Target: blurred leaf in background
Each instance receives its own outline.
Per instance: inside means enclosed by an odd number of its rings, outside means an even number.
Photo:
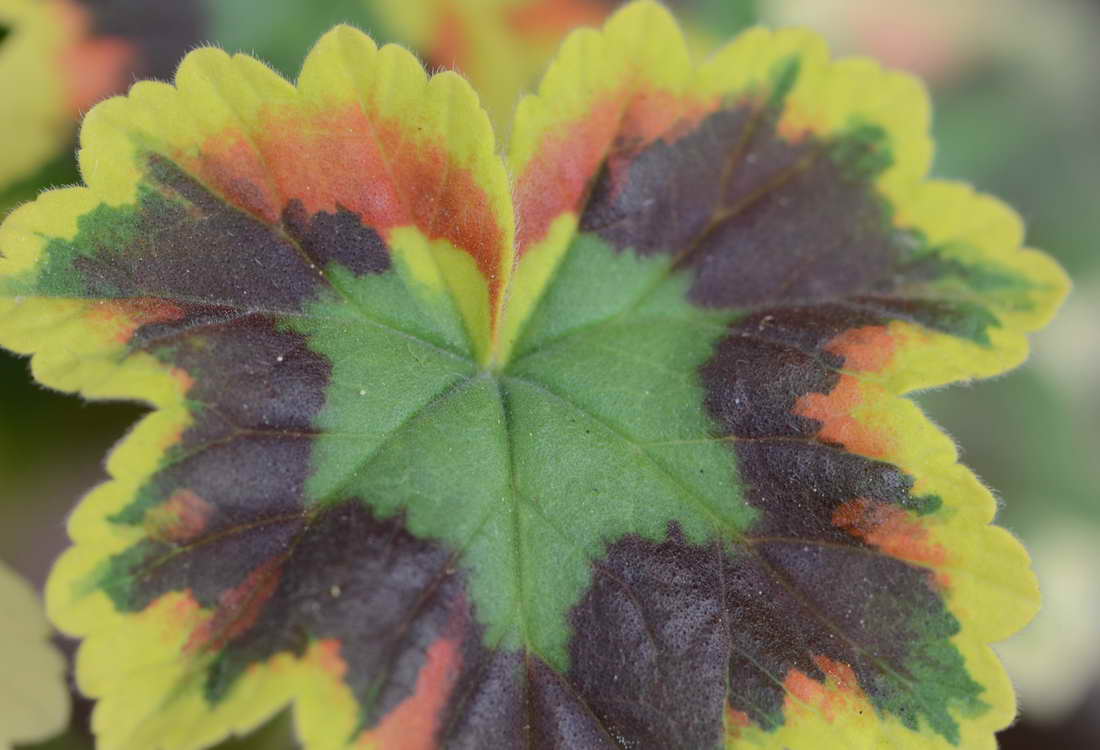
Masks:
[[[40,601],[30,585],[0,561],[0,662],[3,666],[0,676],[0,750],[7,750],[13,743],[40,740],[62,731],[68,718],[70,700],[65,680],[65,660],[49,640],[51,631]]]
[[[499,133],[507,134],[515,107],[522,93],[533,89],[551,56],[569,31],[580,26],[598,26],[621,4],[623,0],[372,0],[363,0],[374,7],[396,39],[416,50],[431,69],[457,69],[471,80]],[[697,53],[704,55],[757,20],[757,0],[675,0],[666,3],[675,11]]]
[[[60,14],[51,14],[49,5],[31,0],[0,0],[0,97],[4,102],[5,112],[0,121],[0,136],[7,144],[18,143],[20,148],[6,148],[0,151],[0,196],[13,184],[26,178],[62,149],[72,136],[75,118],[62,81],[60,60],[65,43]]]
[[[262,0],[202,0],[209,22],[209,41],[231,52],[244,52],[265,61],[287,78],[294,81],[305,56],[320,35],[336,24],[348,23],[367,32],[380,44],[391,40],[385,28],[379,26],[380,7],[385,0]]]
[[[19,144],[0,151],[0,215],[17,202],[31,198],[42,185],[77,181],[70,154],[79,117],[100,99],[123,92],[138,78],[170,78],[180,57],[200,41],[205,23],[196,0],[176,0],[166,3],[149,3],[142,0],[0,0],[0,101],[4,102],[4,115],[0,120],[0,139],[7,144]]]

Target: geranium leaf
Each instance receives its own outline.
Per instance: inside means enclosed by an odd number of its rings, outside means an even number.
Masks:
[[[195,0],[185,0],[155,5],[135,0],[0,0],[0,97],[5,102],[0,122],[0,136],[8,143],[19,143],[19,148],[7,148],[0,156],[0,189],[28,175],[58,153],[72,139],[77,119],[100,99],[123,91],[137,77],[169,78],[180,57],[201,40],[202,15]]]
[[[294,87],[252,59],[204,49],[187,57],[172,86],[145,83],[92,111],[82,132],[84,187],[52,192],[13,214],[0,230],[0,344],[31,353],[41,382],[96,398],[142,398],[156,407],[109,459],[113,480],[86,497],[69,522],[74,543],[49,579],[50,613],[62,628],[80,637],[79,685],[99,701],[94,720],[104,748],[196,748],[253,727],[293,700],[306,747],[818,747],[823,736],[843,746],[985,747],[1014,714],[1012,691],[987,645],[1021,626],[1038,598],[1023,549],[990,523],[994,501],[903,392],[1012,367],[1066,290],[1056,265],[1020,245],[1019,221],[1000,204],[954,185],[922,182],[928,156],[925,96],[917,83],[864,62],[831,63],[812,34],[750,32],[697,71],[667,10],[645,1],[616,14],[604,31],[572,35],[536,95],[520,104],[510,156],[514,190],[471,88],[451,72],[429,79],[409,53],[339,27],[317,44]]]
[[[69,713],[69,695],[64,676],[65,660],[49,642],[50,628],[37,595],[16,573],[0,562],[0,662],[5,666],[0,677],[0,748],[9,749],[16,743],[23,744],[46,739],[64,729]]]

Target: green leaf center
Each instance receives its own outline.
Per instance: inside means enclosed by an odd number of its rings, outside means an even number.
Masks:
[[[396,304],[392,295],[403,293],[391,275],[348,279],[347,286],[366,309],[416,311],[389,327],[357,324],[346,306],[321,301],[299,329],[333,364],[332,385],[321,413],[309,494],[316,504],[358,499],[385,517],[403,513],[411,533],[444,541],[457,552],[457,564],[469,571],[474,609],[490,644],[529,648],[559,668],[567,668],[568,614],[591,582],[593,561],[603,556],[608,545],[630,534],[659,541],[676,522],[688,539],[701,543],[719,536],[733,542],[754,517],[741,498],[732,451],[713,436],[697,374],[732,315],[705,310],[686,302],[687,277],[666,275],[667,261],[616,253],[593,236],[582,236],[531,320],[511,362],[498,372],[481,371],[455,332],[438,326],[447,316],[431,314],[424,305]],[[620,282],[610,290],[602,283],[609,277]]]

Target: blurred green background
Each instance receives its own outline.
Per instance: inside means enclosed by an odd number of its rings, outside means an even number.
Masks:
[[[1034,356],[1026,366],[1003,378],[922,395],[919,401],[960,444],[964,460],[994,489],[1002,503],[1000,522],[1022,538],[1031,550],[1044,590],[1044,610],[1029,628],[999,648],[1019,689],[1023,709],[1021,721],[1001,735],[1002,748],[1100,748],[1100,422],[1100,143],[1100,2],[1078,0],[694,0],[706,7],[707,23],[808,24],[827,36],[836,52],[870,54],[890,66],[911,69],[929,82],[936,104],[937,175],[962,178],[1010,202],[1027,220],[1030,244],[1057,256],[1075,279],[1075,289],[1058,320],[1034,339]],[[0,352],[0,556],[40,587],[65,542],[64,519],[81,494],[104,478],[103,456],[142,412],[133,405],[91,404],[40,389],[31,382],[25,361]],[[384,41],[390,37],[369,1],[358,0],[206,0],[206,39],[227,49],[251,52],[292,76],[313,39],[335,22],[350,21]],[[33,197],[42,187],[79,181],[68,152],[33,177],[0,194],[0,209]],[[289,720],[283,715],[251,737],[224,743],[223,748],[266,750],[295,747]],[[78,701],[69,731],[35,748],[56,750],[90,749],[87,702]]]

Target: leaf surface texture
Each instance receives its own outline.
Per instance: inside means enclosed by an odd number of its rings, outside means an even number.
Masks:
[[[1011,634],[1033,614],[1038,596],[1021,546],[991,522],[995,502],[905,393],[1009,369],[1027,354],[1024,334],[1049,320],[1066,288],[1060,269],[1023,243],[1019,219],[999,203],[958,184],[928,181],[927,96],[915,81],[862,60],[834,62],[811,33],[749,31],[697,68],[667,10],[643,1],[568,39],[537,92],[520,103],[507,158],[496,156],[492,129],[469,84],[451,72],[429,77],[409,53],[341,26],[320,40],[293,86],[250,58],[201,49],[186,58],[173,84],[143,83],[89,113],[82,134],[83,187],[51,192],[11,216],[0,231],[0,343],[30,354],[41,382],[93,398],[141,398],[155,408],[109,459],[112,480],[87,496],[69,522],[74,543],[49,580],[50,613],[64,630],[83,637],[78,680],[98,700],[95,727],[105,748],[196,748],[256,726],[291,701],[306,748],[625,747],[813,747],[826,736],[842,747],[987,747],[1015,713],[1011,687],[987,644]]]

